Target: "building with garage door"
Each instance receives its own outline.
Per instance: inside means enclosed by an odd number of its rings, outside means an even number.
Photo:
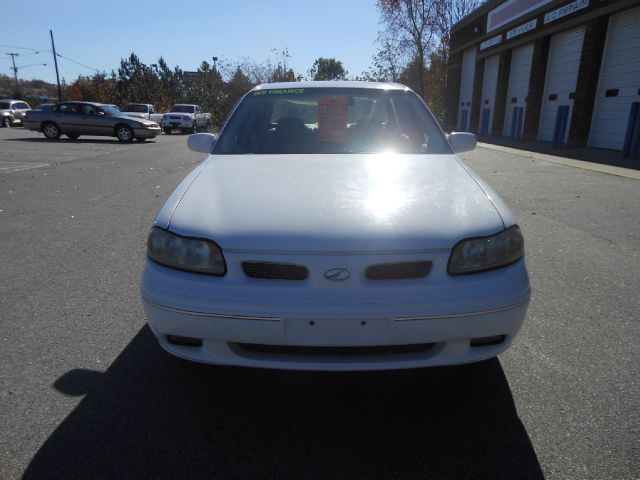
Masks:
[[[480,137],[503,137],[550,142],[555,145],[588,146],[624,151],[625,156],[637,157],[640,144],[640,0],[579,0],[565,1],[543,0],[490,0],[454,26],[451,32],[451,52],[448,69],[446,130],[472,131]]]

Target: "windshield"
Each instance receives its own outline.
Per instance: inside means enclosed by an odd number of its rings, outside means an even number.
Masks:
[[[100,104],[100,109],[104,111],[110,116],[123,116],[123,113],[119,110],[110,105],[102,104],[101,106]]]
[[[280,90],[260,90],[251,92],[245,97],[224,128],[213,152],[219,154],[316,154],[371,153],[381,152],[451,154],[451,150],[435,120],[416,94],[409,91],[355,88],[292,88]]]
[[[194,113],[195,111],[195,106],[191,105],[175,105],[171,108],[170,112],[187,113]]]
[[[125,112],[146,113],[148,112],[148,107],[145,105],[127,104],[123,110]]]

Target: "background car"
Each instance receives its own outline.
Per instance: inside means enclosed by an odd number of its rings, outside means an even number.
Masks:
[[[129,117],[105,104],[71,101],[73,102],[63,102],[46,111],[35,110],[30,112],[25,119],[24,127],[34,131],[41,131],[47,139],[56,140],[63,134],[72,139],[76,139],[81,135],[114,136],[121,142],[131,142],[134,138],[140,141],[157,136],[161,131],[157,123],[147,120]]]
[[[199,362],[270,368],[317,370],[376,370],[459,364],[480,361],[499,354],[510,345],[525,319],[530,293],[523,236],[508,208],[496,193],[456,157],[455,153],[475,148],[476,138],[471,133],[452,133],[447,139],[421,98],[403,85],[359,82],[300,82],[257,86],[242,99],[218,137],[204,133],[189,136],[189,147],[208,156],[175,190],[158,215],[148,237],[147,259],[140,290],[148,322],[163,348],[177,356]]]
[[[42,104],[36,106],[31,110],[45,111],[49,111],[57,104],[53,103],[46,103]]]
[[[211,127],[211,113],[203,113],[200,105],[188,104],[176,104],[165,114],[161,117],[160,125],[166,134],[171,134],[174,129],[179,129],[184,133],[196,133],[200,130],[210,131]]]
[[[132,103],[128,103],[123,107],[121,111],[129,116],[151,120],[158,123],[162,120],[163,114],[159,113],[156,113],[155,108],[152,104]]]
[[[25,101],[6,99],[4,100],[0,100],[0,126],[7,128],[16,125],[20,125],[24,116],[32,108]]]

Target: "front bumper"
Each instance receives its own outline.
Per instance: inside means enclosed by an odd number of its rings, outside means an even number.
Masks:
[[[160,124],[161,128],[181,129],[185,129],[190,128],[193,126],[194,119],[185,117],[180,119],[171,119],[166,117],[161,120]]]
[[[153,128],[134,128],[134,136],[137,138],[153,138],[160,134],[162,131],[160,127],[157,127]]]
[[[168,269],[148,261],[143,277],[141,291],[145,313],[151,328],[163,348],[173,355],[197,362],[240,366],[302,370],[380,370],[463,364],[494,357],[509,347],[525,319],[530,294],[528,278],[523,261],[495,272],[483,273],[488,282],[499,283],[508,289],[488,288],[484,295],[478,295],[477,282],[471,282],[465,299],[465,287],[452,285],[454,301],[440,294],[437,298],[428,294],[410,298],[399,296],[393,287],[383,290],[375,288],[367,295],[360,294],[351,301],[328,297],[323,292],[316,300],[301,293],[290,297],[290,301],[283,301],[271,285],[245,286],[237,296],[225,292],[226,288],[211,288],[209,297],[171,294],[172,283],[195,275]],[[431,346],[402,353],[377,354],[357,353],[369,347],[426,345]],[[202,346],[196,347],[173,344],[168,339],[169,335],[202,339]],[[348,354],[317,355],[315,347],[352,347]],[[472,339],[503,335],[505,340],[494,345],[471,346]],[[268,351],[262,346],[309,347],[304,353],[294,349],[294,353]]]

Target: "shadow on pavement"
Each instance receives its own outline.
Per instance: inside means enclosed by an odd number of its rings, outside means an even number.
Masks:
[[[56,381],[55,387],[67,395],[88,395],[41,447],[27,469],[24,479],[61,478],[159,479],[164,478],[404,478],[435,478],[539,479],[544,478],[529,438],[517,415],[511,393],[498,359],[457,368],[365,373],[317,373],[240,369],[192,364],[175,359],[161,351],[147,326],[143,328],[104,374],[80,369],[69,372]]]

